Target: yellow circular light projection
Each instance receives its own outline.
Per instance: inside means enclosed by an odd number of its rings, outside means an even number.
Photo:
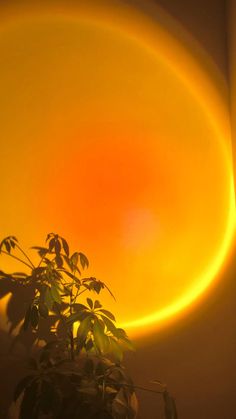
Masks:
[[[17,6],[4,10],[0,31],[0,73],[1,179],[0,190],[2,203],[0,211],[2,221],[1,236],[15,234],[27,245],[42,243],[47,232],[54,231],[67,238],[73,246],[87,254],[92,264],[89,273],[105,281],[117,296],[117,304],[105,295],[100,298],[109,309],[118,314],[117,319],[132,335],[150,331],[190,306],[209,286],[216,277],[226,258],[233,233],[235,213],[231,154],[226,106],[221,96],[222,83],[214,68],[193,41],[194,55],[190,54],[184,44],[174,38],[175,24],[161,12],[155,22],[139,11],[125,7],[119,2],[113,1],[95,8],[94,2],[79,2],[75,5],[59,2],[44,9],[26,3],[19,11]]]

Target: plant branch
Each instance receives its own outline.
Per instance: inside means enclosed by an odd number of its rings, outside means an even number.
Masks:
[[[16,243],[15,245],[18,249],[25,257],[31,265],[32,268],[36,268],[35,267],[31,260],[30,259],[21,247]]]
[[[164,391],[161,391],[153,390],[140,386],[134,385],[132,386],[127,384],[123,384],[125,385],[123,386],[132,387],[136,389],[139,389],[140,390],[149,392],[159,394],[163,394]]]
[[[72,322],[70,333],[70,348],[71,360],[74,361],[74,341],[73,328],[73,324]],[[72,311],[73,295],[73,286],[70,293],[70,315],[72,315]]]
[[[48,252],[44,254],[41,258],[39,262],[38,267],[40,267],[40,266]]]
[[[124,387],[126,387],[136,389],[148,392],[158,394],[163,394],[164,392],[165,391],[160,391],[148,389],[148,388],[136,385],[121,383],[116,383],[119,384]]]
[[[84,292],[89,291],[86,287],[84,290],[79,293],[78,293],[77,297],[84,293]]]
[[[31,269],[32,269],[32,266],[28,264],[28,263],[16,256],[11,254],[12,253],[9,253],[3,250],[1,250],[1,253],[3,253],[15,259],[24,264]]]
[[[79,295],[79,290],[77,290],[76,294],[73,300],[73,303],[76,303],[76,301]]]

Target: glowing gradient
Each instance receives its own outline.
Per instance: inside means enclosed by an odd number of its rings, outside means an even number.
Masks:
[[[0,102],[0,125],[2,129],[1,160],[1,219],[5,220],[0,236],[12,234],[22,237],[27,245],[40,244],[47,232],[54,231],[66,237],[73,245],[86,253],[91,261],[91,273],[107,282],[119,301],[115,306],[107,295],[100,298],[113,311],[119,313],[118,320],[133,333],[143,333],[175,315],[195,301],[209,286],[217,275],[227,255],[233,232],[235,215],[231,155],[226,107],[221,95],[224,86],[216,71],[204,54],[193,41],[189,41],[199,59],[199,64],[165,28],[175,31],[175,23],[160,12],[159,19],[155,24],[137,10],[123,8],[121,3],[102,3],[97,10],[89,3],[80,2],[78,6],[57,11],[56,6],[46,12],[30,10],[30,5],[17,17],[8,12],[10,17],[1,28],[0,47],[0,88],[3,93]],[[203,62],[216,85],[210,81]]]

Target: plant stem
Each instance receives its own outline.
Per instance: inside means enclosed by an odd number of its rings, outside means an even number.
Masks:
[[[44,259],[46,256],[48,252],[44,254],[41,258],[37,267],[40,267],[41,263],[45,260]]]
[[[76,303],[76,301],[79,295],[79,291],[78,289],[74,298],[73,302]]]
[[[84,293],[84,292],[89,291],[87,288],[85,289],[79,293],[78,293],[77,297]]]
[[[32,269],[32,266],[27,263],[18,257],[7,252],[3,250],[1,250],[1,253],[3,253],[19,261],[24,264],[31,269]]]
[[[73,324],[71,325],[70,336],[70,350],[71,360],[74,361],[74,341],[73,328]],[[70,293],[70,315],[72,315],[72,310],[73,294],[73,286]]]
[[[73,326],[72,324],[72,329],[70,333],[70,337],[71,351],[71,360],[74,361],[74,341],[73,330]]]
[[[25,257],[29,262],[30,263],[32,268],[35,268],[34,264],[32,262],[25,252],[21,248],[18,244],[15,244],[15,245],[19,250]]]
[[[136,389],[149,392],[157,394],[163,394],[164,392],[165,391],[161,391],[153,390],[140,386],[128,384],[122,383],[118,383],[122,386]]]
[[[138,389],[140,390],[149,392],[159,394],[163,394],[164,391],[161,391],[153,390],[140,386],[135,385],[131,387],[134,387],[132,388]],[[124,386],[129,386],[128,384],[124,384]]]

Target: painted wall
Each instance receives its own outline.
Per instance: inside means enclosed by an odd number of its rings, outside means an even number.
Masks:
[[[235,75],[236,65],[236,28],[235,24],[236,14],[236,4],[234,0],[229,0],[227,6],[227,16],[228,28],[227,32],[228,42],[229,69],[230,98],[231,123],[232,128],[233,148],[234,167],[235,169],[236,157],[235,153],[236,119],[236,79]]]
[[[197,307],[171,326],[142,340],[137,340],[137,353],[129,355],[127,362],[130,372],[137,384],[149,387],[149,380],[158,379],[168,384],[169,389],[176,399],[180,419],[236,419],[236,399],[235,395],[236,385],[236,305],[235,301],[236,289],[236,282],[235,277],[236,265],[233,253],[229,261],[216,285]],[[226,38],[227,28],[225,16],[225,2],[220,0],[155,0],[180,22],[197,40],[208,52],[226,79],[228,79]],[[158,417],[162,410],[162,404],[158,397],[144,393],[140,393],[141,418],[146,419],[153,419]],[[231,80],[232,92],[236,91],[236,81],[232,77],[236,64],[234,55],[231,64]],[[236,43],[236,29],[232,27],[233,33],[233,39]],[[5,383],[1,382],[0,387],[3,393],[6,387]],[[235,113],[236,103],[233,102],[232,112]],[[1,376],[7,373],[2,366]],[[231,5],[234,6],[236,20],[236,7],[233,0]],[[230,50],[235,51],[233,42]]]
[[[236,307],[235,299],[236,291],[236,273],[235,252],[232,252],[231,258],[217,285],[198,308],[173,327],[154,336],[150,336],[149,340],[138,342],[139,346],[137,354],[129,359],[129,369],[138,383],[146,386],[150,379],[159,379],[167,382],[171,392],[175,395],[180,419],[234,419],[236,415],[236,400],[235,396],[236,382]],[[226,39],[227,29],[225,2],[212,0],[205,1],[165,0],[158,1],[168,12],[177,18],[188,31],[196,38],[212,57],[226,79],[228,78],[227,51]],[[232,30],[228,33],[230,41],[230,72],[233,132],[236,132],[236,76],[236,2],[232,0],[230,4],[229,16]],[[155,397],[141,393],[141,417],[150,419],[158,417],[157,413],[161,408],[159,401]]]

